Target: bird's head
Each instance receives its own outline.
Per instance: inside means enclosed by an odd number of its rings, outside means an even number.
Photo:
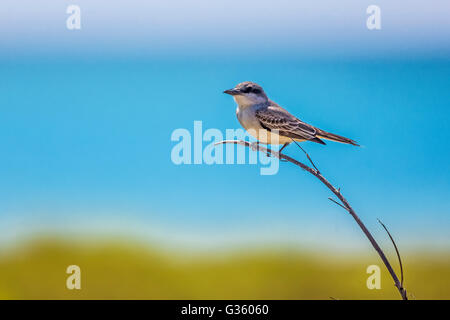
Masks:
[[[262,87],[255,83],[251,82],[242,82],[233,88],[228,90],[225,90],[224,93],[232,95],[237,104],[241,106],[248,106],[258,104],[267,103],[268,99]]]

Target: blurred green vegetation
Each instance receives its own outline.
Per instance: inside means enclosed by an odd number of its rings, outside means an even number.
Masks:
[[[128,241],[110,240],[75,242],[60,238],[38,238],[27,241],[19,246],[5,248],[0,251],[0,299],[331,299],[398,299],[399,297],[387,272],[376,254],[369,253],[365,256],[339,256],[328,253],[306,252],[289,249],[256,249],[252,248],[209,252],[179,252]],[[450,299],[450,254],[430,254],[417,254],[404,256],[405,272],[405,285],[413,299]],[[74,264],[81,267],[81,290],[67,290],[66,285],[66,267]],[[379,265],[382,273],[381,290],[369,290],[366,286],[367,275],[366,268],[372,264]],[[397,270],[397,262],[392,254],[392,262]]]

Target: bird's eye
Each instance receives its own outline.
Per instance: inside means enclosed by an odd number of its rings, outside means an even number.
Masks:
[[[241,92],[248,93],[252,90],[251,89],[250,87],[247,87],[241,90],[243,91]]]
[[[261,90],[256,88],[255,88],[251,91],[256,94],[260,94],[261,92]]]

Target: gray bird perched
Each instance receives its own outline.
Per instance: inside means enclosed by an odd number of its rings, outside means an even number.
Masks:
[[[283,144],[279,151],[280,152],[293,141],[311,141],[325,145],[324,139],[352,145],[359,146],[355,141],[342,136],[330,133],[310,125],[302,121],[268,98],[262,87],[255,83],[251,82],[242,82],[235,87],[223,92],[227,94],[232,95],[238,106],[236,111],[237,117],[241,125],[260,142],[266,144]]]

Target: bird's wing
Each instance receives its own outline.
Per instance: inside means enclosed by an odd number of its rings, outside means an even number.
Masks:
[[[314,127],[298,119],[281,107],[277,105],[271,105],[266,108],[263,108],[256,111],[256,116],[263,128],[269,131],[278,130],[280,135],[296,139],[300,139],[309,140],[323,144],[325,143],[316,137],[317,131]]]

